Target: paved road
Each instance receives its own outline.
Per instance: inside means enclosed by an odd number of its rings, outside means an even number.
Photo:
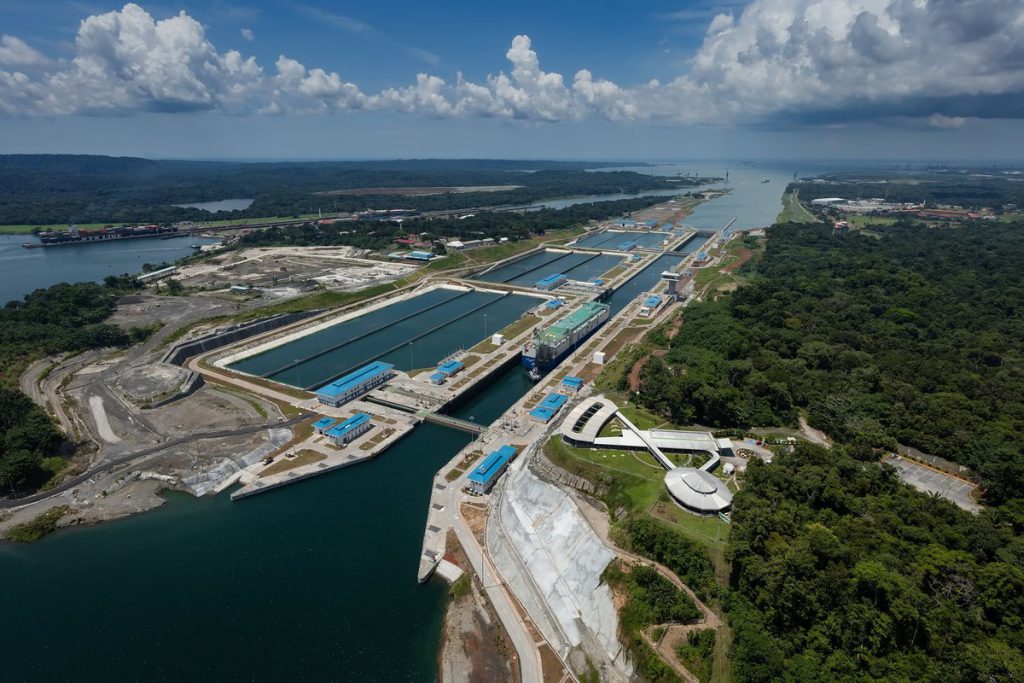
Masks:
[[[974,513],[979,512],[983,507],[974,500],[970,493],[977,487],[974,483],[959,478],[894,454],[889,454],[882,461],[894,467],[902,480],[911,486],[921,491],[938,495],[946,499],[965,510]]]
[[[454,492],[449,495],[448,510],[452,526],[482,586],[510,637],[518,655],[522,683],[543,683],[541,658],[537,647],[510,598],[503,581],[461,516],[459,503],[461,496],[453,485]]]
[[[105,462],[48,491],[31,495],[20,499],[0,499],[0,509],[8,509],[34,503],[62,493],[97,475],[109,471],[139,458],[151,455],[162,450],[197,440],[220,438],[243,435],[273,428],[289,427],[310,417],[311,413],[303,413],[298,416],[286,421],[262,423],[230,430],[223,430],[190,434]]]

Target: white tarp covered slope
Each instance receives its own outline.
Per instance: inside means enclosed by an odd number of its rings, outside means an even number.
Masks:
[[[584,652],[595,664],[602,661],[614,664],[623,680],[630,671],[625,653],[617,638],[617,618],[609,587],[601,583],[601,575],[614,554],[600,541],[567,494],[533,475],[526,466],[526,458],[521,458],[506,477],[500,503],[488,522],[487,537],[488,549],[500,572],[547,639],[563,658],[574,652]]]

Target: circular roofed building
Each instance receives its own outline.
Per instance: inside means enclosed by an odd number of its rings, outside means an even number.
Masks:
[[[720,479],[703,470],[689,467],[680,467],[668,471],[665,476],[665,484],[672,497],[682,506],[698,514],[713,515],[727,510],[731,507],[732,493]]]

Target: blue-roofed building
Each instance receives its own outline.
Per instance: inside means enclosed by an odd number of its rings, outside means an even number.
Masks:
[[[530,419],[536,422],[547,423],[553,418],[567,401],[567,397],[561,394],[549,393],[541,402],[537,407],[530,412]]]
[[[511,446],[506,445],[489,454],[467,477],[467,490],[471,493],[479,495],[487,494],[517,455],[516,449]]]
[[[405,255],[405,258],[413,260],[424,261],[429,261],[436,257],[431,252],[421,251],[412,251]]]
[[[535,283],[536,288],[542,291],[551,291],[564,284],[567,280],[567,275],[560,273],[556,273],[543,278]]]
[[[645,221],[645,225],[648,227],[653,227],[658,224],[657,223],[657,219],[649,219]]]
[[[629,219],[622,218],[618,222],[619,227],[636,227],[636,221]]]
[[[429,376],[429,380],[431,384],[438,385],[442,385],[446,379],[446,375],[439,371],[433,373]]]
[[[657,295],[652,295],[647,297],[646,297],[641,306],[639,314],[645,317],[649,317],[655,314],[660,307],[663,301],[662,297]]]
[[[573,376],[565,376],[561,383],[563,390],[570,392],[574,394],[579,392],[584,383],[582,378]]]
[[[597,285],[599,286],[604,284],[604,280],[600,278],[595,278],[591,280],[591,284]]]
[[[372,428],[373,424],[371,421],[370,416],[364,413],[358,413],[326,431],[326,436],[332,440],[337,446],[343,446],[349,443]]]
[[[394,375],[394,365],[387,363],[376,361],[365,366],[319,388],[316,392],[318,400],[322,403],[336,407],[355,399],[362,395],[383,384]]]
[[[331,417],[324,417],[313,423],[314,432],[318,434],[324,434],[329,429],[339,422]]]
[[[437,372],[441,374],[445,377],[450,377],[456,374],[465,367],[461,361],[450,360],[437,367]]]
[[[564,301],[558,298],[549,300],[545,304],[546,307],[553,310],[561,307],[564,303]]]

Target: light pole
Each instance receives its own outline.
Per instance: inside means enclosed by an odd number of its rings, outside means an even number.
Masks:
[[[483,314],[484,336],[485,341],[488,335],[487,328],[487,313]]]

